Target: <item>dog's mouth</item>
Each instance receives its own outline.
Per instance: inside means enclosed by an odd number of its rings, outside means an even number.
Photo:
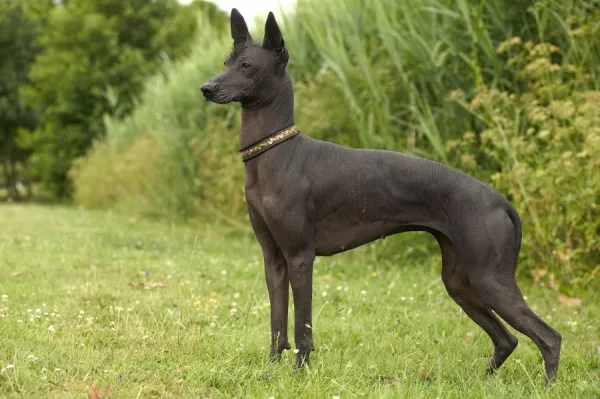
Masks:
[[[240,102],[243,95],[242,93],[237,93],[234,95],[230,95],[229,93],[221,91],[215,91],[209,92],[203,91],[204,98],[209,102],[220,104],[226,104],[232,102]]]

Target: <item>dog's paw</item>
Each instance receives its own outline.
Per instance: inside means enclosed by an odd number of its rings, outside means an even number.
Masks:
[[[305,367],[309,367],[310,363],[310,352],[308,353],[297,353],[296,361],[295,365],[295,369],[301,369]]]
[[[280,343],[279,344],[277,350],[280,355],[284,350],[288,350],[291,349],[291,345],[289,342],[285,341]]]

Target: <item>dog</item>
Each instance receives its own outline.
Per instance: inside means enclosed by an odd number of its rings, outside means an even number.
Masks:
[[[283,350],[291,348],[287,330],[289,290],[291,284],[294,304],[296,367],[307,366],[314,348],[312,334],[312,288],[313,262],[316,256],[330,256],[393,234],[409,231],[427,231],[439,242],[442,256],[442,280],[449,295],[491,338],[495,350],[485,371],[488,375],[500,367],[517,346],[517,338],[507,330],[497,316],[534,341],[543,356],[547,383],[557,378],[562,336],[533,312],[526,303],[515,279],[515,274],[522,235],[520,217],[512,205],[493,188],[461,172],[433,161],[394,151],[349,148],[305,136],[296,128],[294,118],[294,92],[291,79],[286,70],[289,53],[273,13],[268,14],[262,44],[254,43],[242,14],[233,8],[230,19],[233,50],[226,59],[224,71],[213,77],[200,88],[207,101],[222,104],[240,102],[242,110],[239,140],[242,159],[245,165],[245,196],[252,228],[263,252],[265,273],[271,307],[271,336],[270,359],[279,359]]]

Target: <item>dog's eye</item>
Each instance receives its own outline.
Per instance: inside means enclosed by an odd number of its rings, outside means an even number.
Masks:
[[[246,62],[243,62],[241,66],[244,69],[246,69],[250,67],[250,64]]]

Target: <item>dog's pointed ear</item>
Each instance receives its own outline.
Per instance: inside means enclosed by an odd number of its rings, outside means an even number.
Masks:
[[[234,42],[234,46],[236,46],[252,40],[251,36],[248,29],[247,25],[243,17],[239,11],[234,7],[231,12],[230,22],[231,28],[231,35]]]
[[[262,47],[273,51],[277,54],[283,54],[285,51],[285,46],[282,34],[276,21],[273,13],[269,12],[265,26],[265,33],[263,41]]]

